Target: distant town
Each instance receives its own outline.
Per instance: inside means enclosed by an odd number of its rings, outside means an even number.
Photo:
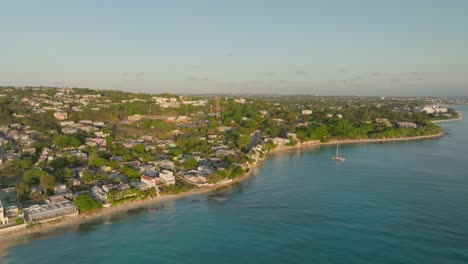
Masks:
[[[93,213],[126,203],[182,193],[198,189],[229,184],[261,164],[269,152],[308,144],[316,144],[346,140],[377,140],[439,135],[443,130],[432,121],[461,118],[458,113],[445,105],[452,104],[467,104],[466,98],[416,98],[293,96],[178,95],[168,94],[155,95],[130,93],[119,91],[70,88],[28,87],[24,88],[0,87],[0,231],[33,228],[50,221],[64,221],[71,217]]]

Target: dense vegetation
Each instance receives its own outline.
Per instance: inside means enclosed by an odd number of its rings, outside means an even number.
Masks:
[[[102,203],[93,198],[89,193],[87,193],[79,196],[74,199],[74,203],[78,208],[80,212],[88,212],[97,209],[102,208]]]
[[[67,120],[77,122],[81,120],[106,121],[107,126],[99,131],[108,135],[104,138],[108,146],[101,148],[84,144],[86,138],[94,137],[94,131],[80,131],[71,135],[64,135],[59,121],[53,117],[53,111],[33,111],[26,99],[44,98],[48,100],[56,98],[57,88],[36,88],[14,89],[8,87],[0,89],[5,96],[0,97],[0,125],[21,124],[36,132],[30,147],[33,151],[23,151],[2,168],[0,174],[16,179],[18,194],[21,200],[39,199],[52,194],[55,183],[63,183],[72,189],[81,187],[72,186],[71,167],[79,166],[86,167],[80,178],[86,184],[130,182],[139,180],[140,172],[130,165],[124,165],[111,158],[118,156],[125,162],[136,160],[145,163],[162,157],[174,161],[177,166],[185,170],[194,170],[200,165],[192,155],[214,157],[213,142],[222,142],[225,146],[240,151],[235,155],[222,157],[223,166],[216,167],[216,172],[208,177],[209,183],[234,178],[245,172],[240,165],[248,162],[247,152],[261,141],[267,149],[275,147],[273,143],[264,143],[267,138],[290,138],[289,146],[301,141],[316,140],[384,138],[429,135],[440,133],[442,129],[430,121],[454,117],[458,114],[451,108],[446,115],[424,114],[417,109],[432,102],[416,99],[412,100],[397,98],[383,100],[379,98],[296,96],[286,97],[268,96],[237,101],[232,97],[226,97],[217,101],[212,97],[191,99],[207,99],[207,105],[196,106],[180,104],[177,108],[162,108],[152,100],[153,95],[128,93],[119,91],[102,91],[86,89],[73,89],[74,100],[67,101],[61,108],[66,108],[69,115]],[[143,143],[127,147],[122,142],[139,139],[142,135],[162,140],[170,139],[174,142],[167,150],[156,145],[148,149]],[[160,190],[167,193],[175,193],[187,190],[191,186],[177,180],[176,185]],[[20,143],[11,139],[1,147],[6,151],[19,151]],[[40,153],[48,150],[61,155],[51,160],[40,160]],[[191,121],[178,123],[167,121],[166,117],[186,115]],[[108,168],[126,177],[111,180],[102,170]],[[68,153],[80,148],[88,157],[85,161]],[[417,128],[399,127],[398,122],[413,122]],[[143,115],[139,121],[125,122],[133,114]],[[89,100],[85,106],[79,102],[86,96],[96,96],[96,100]],[[180,98],[174,95],[165,94],[157,96],[167,98]],[[38,185],[44,193],[31,191]],[[40,106],[48,107],[54,105],[46,102]],[[219,117],[214,109],[219,103]],[[71,111],[76,106],[81,111]],[[302,110],[311,110],[306,115]]]

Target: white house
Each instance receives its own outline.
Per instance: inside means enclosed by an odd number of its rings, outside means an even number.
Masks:
[[[420,111],[422,112],[426,112],[428,114],[445,113],[449,112],[447,108],[441,108],[437,105],[433,105],[431,106],[426,106]]]
[[[142,182],[148,185],[148,186],[156,188],[158,184],[160,179],[156,177],[142,176],[141,177],[141,182]]]
[[[175,178],[173,172],[167,170],[163,170],[159,173],[159,177],[164,181],[166,185],[171,185],[175,184]]]

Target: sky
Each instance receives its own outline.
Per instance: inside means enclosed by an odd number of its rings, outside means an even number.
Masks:
[[[40,86],[81,87],[155,93],[217,93],[355,95],[386,96],[395,95],[468,96],[468,0],[343,0],[309,1],[293,0],[195,0],[139,1],[74,0],[8,1],[0,0],[0,86]]]

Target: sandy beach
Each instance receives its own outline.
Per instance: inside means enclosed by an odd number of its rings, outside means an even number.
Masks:
[[[256,173],[256,167],[262,166],[262,162],[258,162],[246,173],[228,183],[194,189],[184,193],[173,195],[164,195],[157,198],[142,200],[138,200],[130,202],[114,207],[100,209],[91,213],[87,213],[71,217],[66,217],[58,221],[47,222],[43,223],[39,226],[26,228],[26,225],[18,229],[0,229],[0,249],[28,240],[31,236],[35,236],[51,232],[65,231],[70,228],[77,227],[82,224],[96,220],[100,218],[104,218],[115,214],[124,213],[135,209],[158,205],[170,200],[178,199],[189,196],[199,194],[210,192],[237,183]],[[420,140],[440,137],[445,134],[442,132],[437,134],[425,136],[378,139],[337,140],[332,140],[328,142],[311,141],[299,143],[294,146],[282,146],[270,151],[270,153],[320,146],[324,145],[341,144],[346,144],[369,143]],[[443,120],[444,122],[455,121],[463,119],[463,114],[460,118],[448,120]]]

